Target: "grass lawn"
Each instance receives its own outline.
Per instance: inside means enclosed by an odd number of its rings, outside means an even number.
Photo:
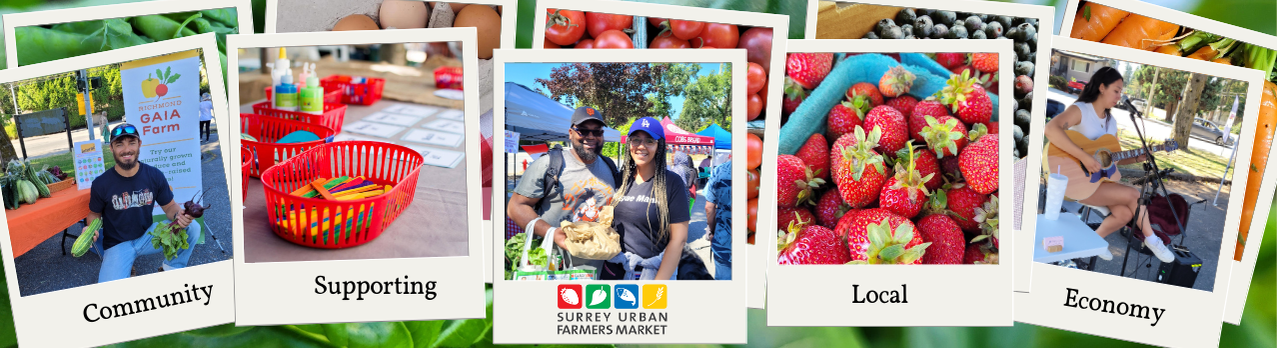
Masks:
[[[1176,172],[1195,176],[1219,178],[1223,176],[1229,159],[1205,151],[1193,149],[1182,145],[1179,150],[1172,152],[1158,152],[1154,154],[1158,159],[1158,166],[1162,168],[1174,168]],[[1123,149],[1134,149],[1142,147],[1139,138],[1132,132],[1121,132],[1119,139]],[[1142,169],[1141,164],[1133,164],[1122,167],[1129,169]],[[1194,138],[1192,141],[1201,141]],[[1151,142],[1150,145],[1158,145]]]
[[[57,166],[70,176],[74,176],[75,170],[72,153],[64,153],[31,160],[31,164],[37,171],[45,166],[43,165]],[[104,168],[110,168],[114,166],[114,159],[108,149],[104,149],[103,153],[105,164]]]

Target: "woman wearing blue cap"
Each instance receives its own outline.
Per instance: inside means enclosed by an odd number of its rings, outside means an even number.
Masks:
[[[623,253],[613,260],[621,262],[626,268],[628,279],[659,280],[670,280],[676,275],[678,264],[686,242],[690,214],[687,190],[680,176],[668,170],[666,164],[667,148],[661,123],[652,117],[644,117],[637,120],[631,125],[621,157],[622,182],[615,194],[613,227],[621,236]]]

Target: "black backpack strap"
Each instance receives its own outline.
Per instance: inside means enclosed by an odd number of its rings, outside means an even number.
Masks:
[[[537,205],[537,212],[543,213],[548,209],[549,201],[552,196],[551,192],[557,188],[561,194],[562,191],[559,178],[564,168],[564,161],[561,146],[557,145],[547,152],[546,156],[549,156],[549,163],[545,172],[542,181],[543,195]]]
[[[618,187],[622,185],[621,174],[616,165],[609,157],[604,156],[600,156],[609,169],[611,173],[614,180],[614,186]]]

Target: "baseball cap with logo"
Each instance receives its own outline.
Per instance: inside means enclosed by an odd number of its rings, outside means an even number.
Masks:
[[[602,119],[601,111],[592,107],[584,106],[576,109],[573,114],[571,120],[571,126],[577,126],[586,121],[595,120],[603,124],[605,124]]]
[[[634,121],[629,130],[627,136],[632,136],[637,131],[644,131],[651,137],[656,140],[661,140],[664,136],[663,126],[659,121],[651,117],[643,117]]]

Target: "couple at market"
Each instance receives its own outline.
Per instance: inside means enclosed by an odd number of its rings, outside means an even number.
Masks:
[[[557,227],[563,221],[596,221],[603,206],[612,206],[614,214],[612,226],[621,237],[621,253],[610,260],[589,260],[564,255],[571,266],[594,266],[600,280],[658,280],[685,279],[693,274],[693,264],[680,262],[693,255],[685,255],[690,218],[690,181],[685,173],[681,175],[668,168],[666,139],[662,124],[652,117],[639,118],[633,122],[621,147],[619,164],[602,155],[605,125],[600,109],[581,107],[574,111],[568,131],[570,150],[553,149],[530,164],[516,185],[507,207],[507,215],[519,226],[530,229],[538,236],[551,238],[559,248],[566,250],[567,235]],[[706,185],[707,234],[710,238],[715,267],[715,280],[731,280],[731,223],[730,160],[716,169]],[[684,161],[690,163],[690,156],[678,154]]]

